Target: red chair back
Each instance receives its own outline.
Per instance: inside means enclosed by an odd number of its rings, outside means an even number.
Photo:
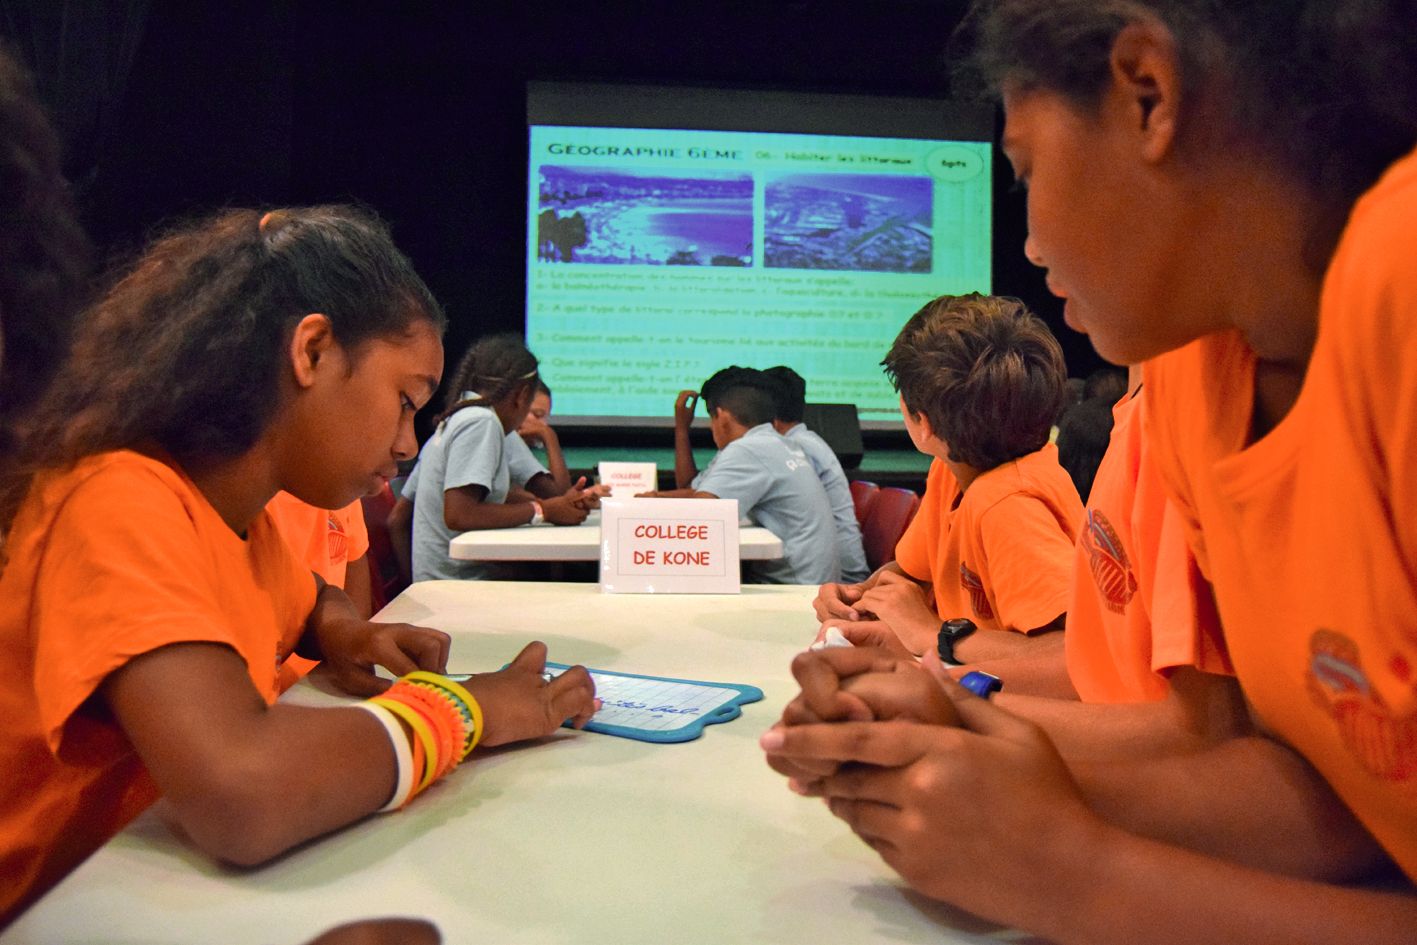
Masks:
[[[910,490],[892,487],[883,487],[878,490],[869,511],[869,515],[862,527],[863,543],[868,565],[873,571],[895,558],[895,547],[919,508],[921,498]]]
[[[854,506],[854,510],[858,525],[864,527],[879,490],[877,483],[861,480],[853,480],[848,483]]]
[[[361,502],[369,540],[368,564],[370,568],[371,588],[371,601],[375,614],[401,592],[408,584],[401,574],[392,548],[387,521],[396,502],[390,485],[386,483],[379,493],[361,498]]]

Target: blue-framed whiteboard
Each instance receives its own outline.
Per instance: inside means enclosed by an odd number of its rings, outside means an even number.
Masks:
[[[741,715],[741,705],[763,700],[763,691],[755,686],[633,674],[590,669],[602,707],[585,727],[588,731],[645,741],[662,743],[685,742],[699,737],[707,725],[731,721]],[[546,663],[546,672],[554,677],[569,668],[567,664]]]

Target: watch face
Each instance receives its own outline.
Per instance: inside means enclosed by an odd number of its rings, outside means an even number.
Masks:
[[[943,622],[940,633],[952,641],[959,640],[974,632],[977,628],[973,621],[966,618],[959,618]]]

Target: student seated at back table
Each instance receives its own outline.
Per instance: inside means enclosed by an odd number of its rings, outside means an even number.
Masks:
[[[843,581],[856,582],[865,580],[870,575],[849,484],[839,459],[825,440],[803,422],[805,406],[805,380],[787,365],[765,369],[764,374],[776,381],[779,386],[774,428],[792,444],[802,450],[807,456],[824,487],[831,505],[838,543]]]
[[[562,494],[560,483],[566,474],[564,462],[559,463],[562,475],[553,474],[536,457],[518,430],[506,435],[505,449],[509,474],[509,486],[503,503],[512,504],[538,501],[541,496]],[[400,572],[406,579],[412,579],[412,550],[413,512],[420,470],[416,463],[401,485],[394,507],[390,512],[387,521],[392,549]],[[602,490],[596,486],[585,490],[598,495]],[[540,476],[542,481],[533,483]]]
[[[549,422],[552,406],[551,389],[538,377],[536,392],[527,415],[514,433],[528,449],[530,457],[541,466],[541,471],[550,475],[562,492],[570,486],[571,480],[560,445],[558,435]],[[545,456],[544,465],[534,451],[540,450]]]
[[[691,454],[687,468],[676,455],[676,490],[645,493],[652,497],[714,498],[737,499],[741,515],[766,528],[783,541],[784,557],[779,561],[754,562],[746,569],[750,578],[764,583],[807,584],[839,580],[840,566],[830,503],[805,454],[776,432],[771,424],[776,410],[774,384],[759,371],[731,367],[714,375],[704,384],[703,397],[718,453],[703,474],[693,473]],[[688,429],[697,395],[688,390],[680,393],[675,410],[676,440],[688,444]]]
[[[896,548],[896,558],[859,585],[825,584],[815,604],[819,619],[841,628],[851,642],[886,645],[918,656],[937,647],[943,621],[967,617],[979,630],[956,641],[954,657],[961,664],[1018,655],[1023,648],[1056,649],[1057,678],[1064,679],[1060,635],[1047,632],[1062,629],[1072,573],[1073,547],[1083,515],[1082,504],[1047,437],[1065,395],[1062,350],[1045,325],[1015,299],[975,295],[941,297],[927,304],[905,324],[882,363],[901,397],[901,414],[918,450],[933,456],[922,506]]]
[[[463,531],[508,527],[545,521],[564,526],[583,522],[596,494],[581,487],[583,482],[561,491],[534,459],[515,432],[527,414],[536,390],[538,361],[515,334],[493,335],[476,343],[463,358],[449,388],[449,402],[433,436],[423,446],[416,469],[423,496],[412,507],[412,575],[414,580],[488,578],[496,572],[489,564],[451,559],[448,552],[451,539]],[[530,495],[521,501],[507,501],[512,482],[511,462],[514,452],[533,464],[539,473],[524,482]],[[405,483],[405,496],[413,495]]]

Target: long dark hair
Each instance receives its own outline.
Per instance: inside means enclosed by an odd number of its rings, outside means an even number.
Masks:
[[[313,312],[328,316],[336,341],[352,352],[365,340],[408,332],[419,321],[431,322],[440,333],[445,324],[443,312],[406,257],[393,245],[386,226],[372,213],[344,205],[270,211],[230,210],[179,229],[156,241],[81,322],[69,356],[45,399],[36,410],[17,465],[0,487],[0,521],[8,521],[34,472],[109,450],[156,444],[179,461],[236,456],[254,446],[277,410],[284,349],[298,320]]]
[[[37,99],[32,81],[17,61],[0,42],[0,155],[0,323],[3,327],[3,368],[0,372],[0,457],[13,457],[17,448],[15,431],[47,385],[68,347],[74,316],[82,306],[91,255],[88,241],[79,224],[71,194],[61,172],[60,143]]]
[[[539,361],[527,348],[522,338],[514,333],[502,333],[484,337],[472,345],[460,361],[447,388],[444,411],[436,420],[440,424],[462,408],[477,406],[493,407],[529,387],[534,390],[539,382]],[[462,397],[466,391],[474,391],[478,396],[471,398]]]

